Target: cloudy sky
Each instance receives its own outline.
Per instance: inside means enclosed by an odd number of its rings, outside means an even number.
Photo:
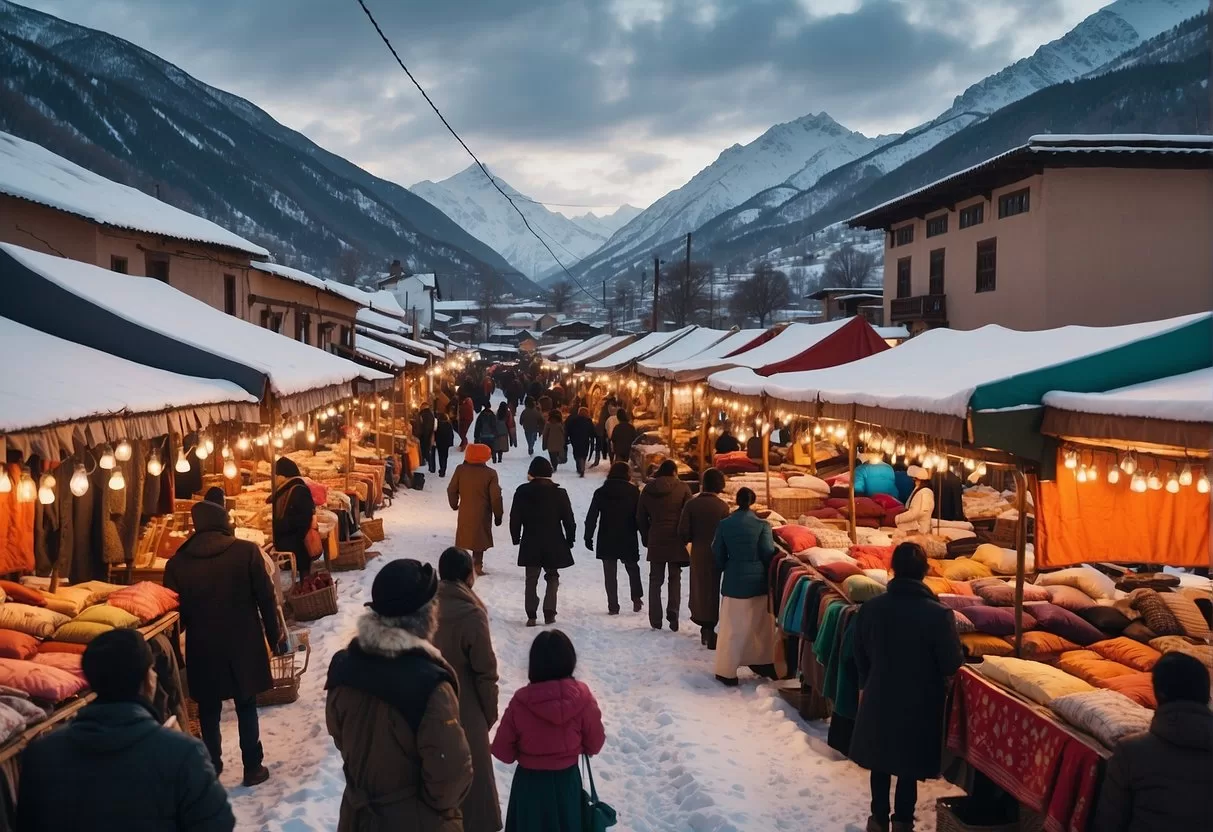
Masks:
[[[545,202],[612,208],[627,201],[641,207],[683,183],[731,144],[750,142],[772,124],[823,110],[849,128],[871,134],[901,131],[939,114],[961,90],[1068,30],[1108,0],[366,0],[408,66],[480,157],[519,190]],[[403,185],[453,175],[470,161],[426,106],[351,0],[19,0],[53,14],[125,37],[175,63],[204,81],[243,96],[321,145]]]

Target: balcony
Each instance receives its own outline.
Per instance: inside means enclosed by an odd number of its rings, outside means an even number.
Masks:
[[[921,322],[931,324],[947,324],[946,294],[931,294],[926,295],[892,299],[890,311],[891,325],[915,322]]]

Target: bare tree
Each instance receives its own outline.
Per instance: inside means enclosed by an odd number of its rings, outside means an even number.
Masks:
[[[503,282],[497,274],[490,272],[486,272],[481,274],[477,288],[476,298],[478,305],[480,320],[484,327],[484,341],[489,340],[491,330],[494,324],[503,322],[505,318],[505,313],[498,305],[498,299],[503,292]]]
[[[833,288],[861,288],[867,285],[875,267],[875,257],[870,253],[848,244],[843,246],[832,254],[827,261],[823,275],[823,285]]]
[[[612,320],[618,317],[624,320],[628,320],[632,317],[635,298],[635,289],[625,278],[621,278],[614,285],[613,303],[610,311]]]
[[[791,288],[785,273],[775,269],[767,261],[760,261],[755,267],[753,274],[739,285],[730,300],[730,311],[737,320],[757,319],[760,326],[765,328],[768,319],[774,312],[787,306],[791,298]]]
[[[348,285],[353,285],[364,272],[368,259],[358,250],[349,246],[342,250],[337,261],[337,273],[339,281]]]
[[[550,304],[554,313],[561,314],[567,310],[572,299],[573,289],[572,285],[565,279],[553,285],[550,292]]]
[[[662,277],[660,292],[659,312],[663,318],[671,321],[679,328],[695,322],[697,315],[706,309],[713,271],[711,263],[691,262],[689,271],[685,262],[667,264]]]

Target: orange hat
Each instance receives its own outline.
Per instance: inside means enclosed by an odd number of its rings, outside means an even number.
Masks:
[[[480,464],[487,463],[491,458],[491,449],[486,444],[474,443],[467,447],[464,458],[466,462],[473,464]]]

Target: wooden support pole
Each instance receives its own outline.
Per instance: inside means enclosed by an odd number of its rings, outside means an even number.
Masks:
[[[667,433],[667,444],[670,450],[670,458],[675,458],[674,433],[673,400],[674,390],[672,382],[667,381],[665,385],[665,410]]]
[[[381,396],[376,395],[372,402],[373,414],[373,428],[375,432],[375,445],[376,455],[381,458],[383,455],[381,447],[381,443],[382,437],[380,427]]]
[[[857,543],[855,482],[854,484],[856,464],[856,439],[855,422],[853,416],[848,422],[847,432],[848,438],[848,462],[849,470],[848,501],[849,507],[848,530],[852,543]]]
[[[1016,570],[1014,600],[1015,615],[1014,619],[1015,631],[1015,657],[1021,657],[1023,644],[1023,600],[1026,568],[1027,506],[1027,478],[1021,469],[1017,468],[1013,472],[1017,488],[1017,507],[1019,514],[1016,531]]]
[[[815,450],[816,442],[816,429],[818,422],[814,419],[809,428],[809,453],[810,473],[816,476],[817,470]]]
[[[353,438],[354,422],[353,418],[354,410],[353,399],[351,398],[347,403],[344,422],[344,432],[347,445],[347,470],[345,476],[345,489],[348,491],[351,485],[351,479],[353,460]]]
[[[770,431],[768,427],[769,415],[765,408],[762,412],[763,418],[760,428],[762,435],[762,459],[763,469],[765,476],[765,503],[769,509],[771,506],[771,485],[770,462]]]

